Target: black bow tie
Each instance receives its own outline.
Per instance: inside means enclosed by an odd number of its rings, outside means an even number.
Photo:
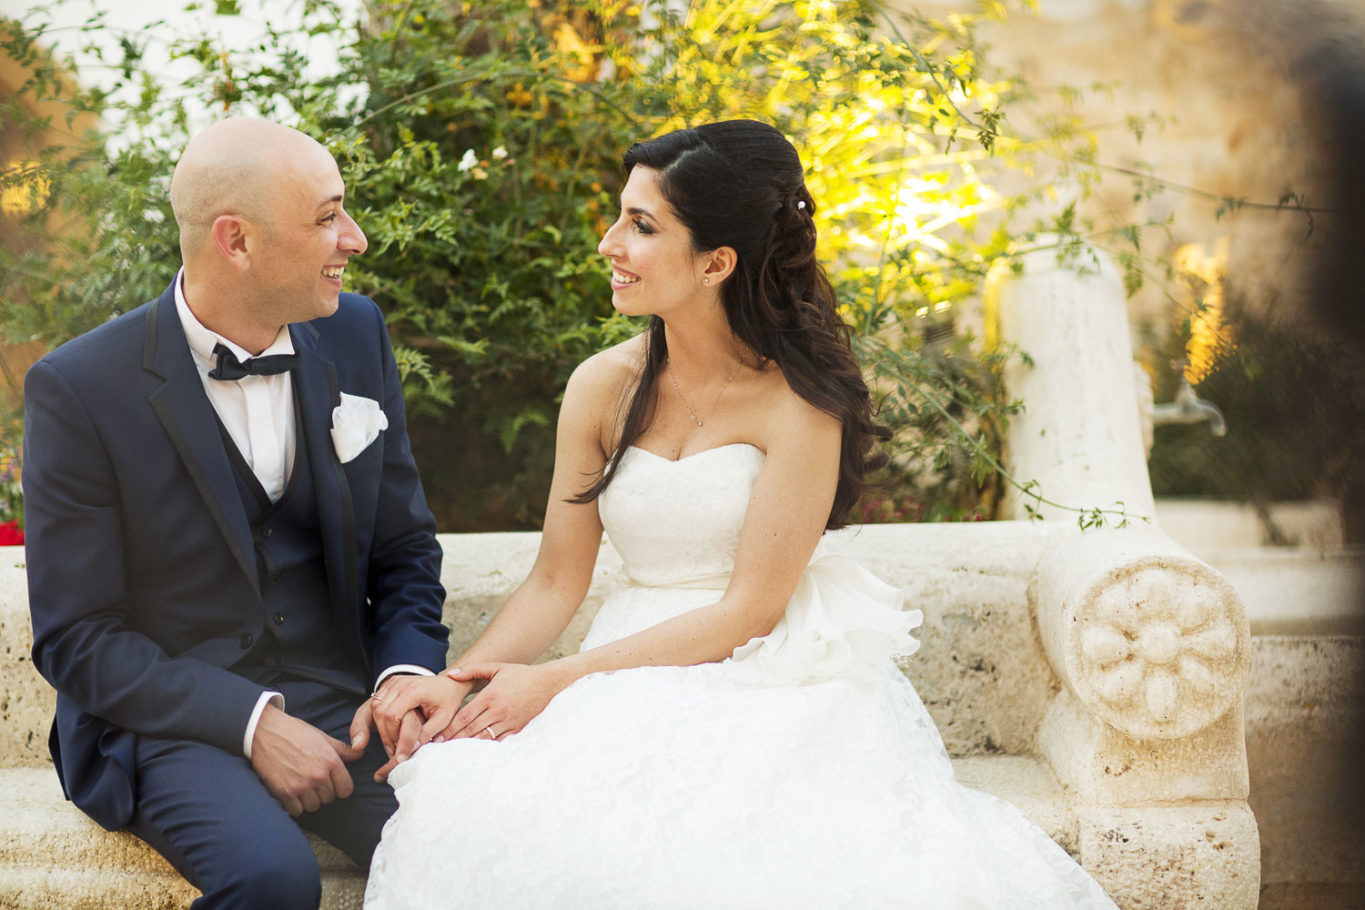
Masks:
[[[218,380],[236,381],[248,375],[273,375],[293,370],[298,364],[298,354],[276,355],[249,358],[243,363],[225,346],[220,343],[215,345],[213,353],[217,358],[217,366],[207,374],[212,378]]]

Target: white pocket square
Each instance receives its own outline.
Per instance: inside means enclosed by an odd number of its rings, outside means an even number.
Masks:
[[[339,461],[345,463],[351,461],[373,442],[388,425],[388,418],[375,400],[342,392],[340,396],[340,403],[332,412],[331,438]]]

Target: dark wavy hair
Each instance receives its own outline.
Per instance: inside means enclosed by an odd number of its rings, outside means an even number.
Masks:
[[[729,245],[738,254],[734,272],[721,286],[722,303],[733,335],[766,361],[777,363],[791,389],[814,406],[840,420],[843,426],[839,481],[826,528],[840,528],[867,484],[866,475],[886,463],[886,454],[873,454],[876,441],[889,439],[890,431],[874,421],[870,395],[851,349],[847,327],[838,314],[836,295],[816,256],[815,208],[796,149],[774,126],[751,120],[732,120],[678,130],[631,146],[624,155],[625,172],[642,165],[658,172],[661,193],[690,233],[693,250],[701,253]],[[668,354],[663,320],[655,315],[648,325],[644,369],[626,412],[618,445],[599,479],[572,501],[591,502],[609,486],[624,452],[649,426],[657,381]]]

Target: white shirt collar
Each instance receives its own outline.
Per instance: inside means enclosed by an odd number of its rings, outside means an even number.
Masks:
[[[187,340],[191,349],[202,362],[212,365],[217,361],[213,352],[216,344],[221,343],[226,347],[242,362],[254,355],[230,340],[205,327],[196,317],[188,304],[183,291],[184,267],[177,273],[174,284],[174,293],[177,310]],[[259,356],[295,353],[290,334],[287,326],[282,326],[275,340]]]

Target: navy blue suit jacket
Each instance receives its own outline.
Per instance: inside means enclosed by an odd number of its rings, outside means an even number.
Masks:
[[[202,741],[239,755],[246,726],[264,688],[230,669],[242,657],[247,635],[259,640],[265,620],[252,535],[219,428],[180,324],[171,288],[159,298],[66,344],[36,363],[26,376],[25,499],[27,565],[36,668],[59,692],[51,752],[69,798],[108,829],[126,825],[135,808],[133,755],[136,735]],[[444,664],[448,634],[441,621],[440,550],[408,442],[399,380],[381,313],[372,300],[343,293],[335,315],[289,327],[300,362],[293,379],[316,492],[332,619],[373,676],[400,662],[439,670]],[[330,438],[331,414],[341,391],[379,401],[390,424],[375,442],[349,463],[340,464]]]

